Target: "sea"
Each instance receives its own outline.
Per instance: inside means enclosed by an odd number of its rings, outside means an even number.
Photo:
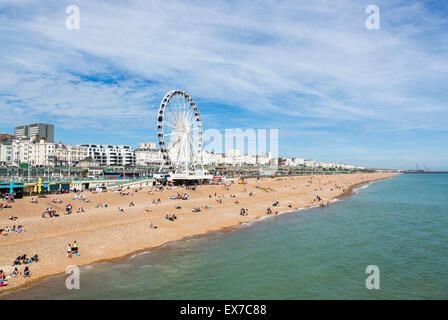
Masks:
[[[403,174],[388,179],[375,181],[355,189],[353,195],[341,199],[327,208],[310,208],[271,216],[224,231],[212,233],[175,242],[113,262],[104,262],[80,268],[78,289],[66,289],[67,275],[56,276],[44,280],[30,287],[1,296],[0,299],[448,299],[448,174]]]

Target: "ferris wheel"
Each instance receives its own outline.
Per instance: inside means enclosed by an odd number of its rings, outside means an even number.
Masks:
[[[190,95],[184,91],[180,90],[172,90],[165,95],[159,107],[157,122],[158,141],[163,157],[163,163],[159,171],[164,171],[187,174],[194,171],[198,165],[203,169],[201,158],[202,142],[202,123],[198,108]]]

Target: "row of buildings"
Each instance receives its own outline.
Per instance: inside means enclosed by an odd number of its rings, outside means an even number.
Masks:
[[[54,125],[38,123],[25,126],[15,127],[14,135],[0,134],[0,165],[9,166],[29,166],[38,167],[61,166],[76,166],[82,161],[86,160],[90,163],[95,163],[99,166],[113,167],[118,166],[141,166],[160,165],[163,161],[163,154],[156,148],[156,144],[151,142],[139,144],[138,148],[134,149],[130,146],[120,145],[89,144],[73,145],[54,142]],[[239,150],[230,149],[225,153],[218,153],[211,151],[202,151],[200,155],[203,165],[226,165],[231,166],[240,165],[259,166],[276,164],[283,166],[310,168],[333,168],[354,169],[352,165],[330,162],[318,162],[314,160],[308,160],[301,158],[283,158],[273,159],[270,152],[266,152],[260,155],[241,154]]]

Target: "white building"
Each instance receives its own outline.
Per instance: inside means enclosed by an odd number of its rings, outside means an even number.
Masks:
[[[12,165],[13,161],[13,152],[12,143],[10,142],[5,142],[0,144],[0,165],[5,165],[9,166]]]
[[[315,168],[316,166],[315,160],[309,159],[308,160],[304,160],[304,166],[308,168]]]
[[[16,166],[20,166],[21,163],[29,163],[29,157],[30,147],[31,143],[29,139],[13,139],[12,144],[12,165]]]
[[[270,153],[264,153],[261,155],[251,155],[247,154],[241,155],[240,150],[236,149],[229,149],[226,154],[213,152],[215,151],[204,150],[201,152],[201,156],[203,165],[228,165],[232,166],[241,165],[269,165],[272,159]]]
[[[240,155],[240,150],[236,149],[228,149],[224,159],[223,159],[225,164],[230,165],[238,165],[242,164],[242,158]]]
[[[138,149],[152,149],[152,150],[156,149],[156,143],[152,142],[148,142],[146,143],[141,143],[139,144]]]
[[[139,148],[135,149],[136,164],[139,165],[143,166],[154,165],[159,165],[163,163],[163,155],[161,151],[155,148],[155,146],[156,145],[151,143],[147,144],[143,144],[139,144]],[[150,148],[146,146],[150,145],[154,147],[154,148]]]
[[[201,160],[203,165],[222,165],[224,162],[224,155],[221,153],[215,153],[214,151],[204,150],[201,153]]]
[[[257,163],[257,156],[255,155],[251,155],[245,154],[241,157],[242,163],[242,164],[249,165],[256,165]]]
[[[31,140],[26,138],[24,139],[17,138],[12,141],[12,165],[16,166],[20,166],[20,164],[25,163],[31,166],[50,166],[54,165],[54,160],[49,156],[54,153],[55,145],[54,143],[46,142],[45,139],[41,139],[35,142],[31,142]]]
[[[89,148],[84,146],[76,146],[65,144],[59,143],[55,145],[55,148],[53,156],[54,161],[55,165],[62,166],[73,166],[77,165],[79,161],[83,160],[89,157]]]
[[[305,159],[301,158],[286,158],[285,161],[285,166],[297,167],[301,166],[305,166]]]
[[[329,168],[336,168],[337,166],[337,164],[333,162],[317,162],[316,165],[317,167],[322,168],[328,169]]]
[[[55,144],[50,142],[46,142],[45,139],[40,139],[38,142],[29,144],[28,160],[28,164],[32,166],[54,166],[54,158],[51,156],[54,155],[55,149]]]
[[[80,145],[88,148],[88,156],[95,160],[99,162],[101,166],[132,166],[136,164],[136,156],[134,150],[130,146],[118,145],[102,145],[90,144]]]
[[[272,153],[270,152],[264,152],[257,156],[257,164],[260,165],[270,165],[273,159],[272,158]]]

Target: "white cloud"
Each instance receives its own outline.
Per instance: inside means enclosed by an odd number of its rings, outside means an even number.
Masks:
[[[81,20],[80,30],[66,30],[65,25],[65,6],[70,3],[58,1],[0,3],[0,60],[0,90],[7,95],[0,97],[0,108],[8,110],[8,115],[0,119],[0,126],[44,115],[66,125],[103,126],[124,122],[140,128],[151,127],[149,119],[165,92],[176,87],[190,91],[195,98],[235,106],[252,113],[259,123],[268,124],[273,118],[295,119],[299,122],[321,121],[334,123],[352,121],[368,130],[399,130],[416,127],[439,130],[447,127],[448,119],[445,104],[447,94],[441,83],[447,80],[448,62],[447,47],[430,40],[436,34],[446,44],[445,18],[432,12],[419,2],[381,2],[381,30],[367,31],[364,26],[366,1],[211,1],[72,1],[80,8]],[[107,82],[86,81],[85,76],[104,76]],[[429,108],[420,113],[421,106],[438,106]]]

